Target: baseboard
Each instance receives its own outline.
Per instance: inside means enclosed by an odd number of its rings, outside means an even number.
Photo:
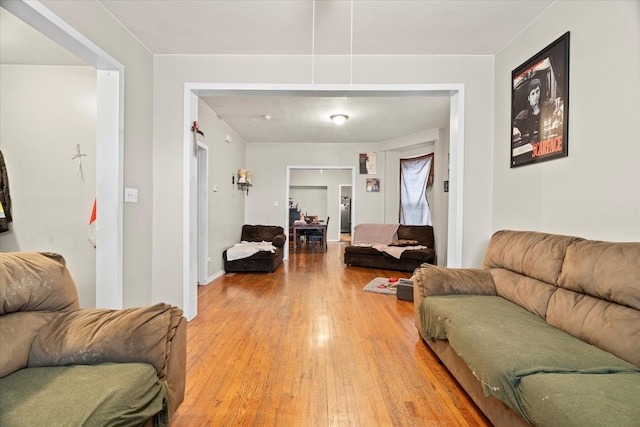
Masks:
[[[207,278],[207,283],[203,285],[205,286],[212,282],[212,281],[225,274],[226,273],[222,270],[221,270],[212,275]]]

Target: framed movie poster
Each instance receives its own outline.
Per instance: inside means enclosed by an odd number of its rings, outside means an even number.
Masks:
[[[568,156],[569,56],[569,31],[517,68],[512,71],[511,122],[512,127],[510,168]]]

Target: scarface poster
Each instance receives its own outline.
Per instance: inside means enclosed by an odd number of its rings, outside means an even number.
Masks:
[[[567,32],[512,72],[511,152],[510,168],[568,156],[568,115],[569,73],[569,32]]]

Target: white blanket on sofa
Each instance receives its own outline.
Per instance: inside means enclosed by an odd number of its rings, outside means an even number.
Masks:
[[[275,254],[276,249],[271,242],[252,242],[242,241],[244,242],[237,243],[232,247],[227,249],[227,260],[230,261],[246,258],[260,251],[268,251]]]

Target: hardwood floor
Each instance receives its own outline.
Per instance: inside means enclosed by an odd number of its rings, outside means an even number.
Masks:
[[[395,296],[365,292],[361,289],[374,277],[411,277],[408,273],[345,266],[343,262],[344,243],[330,242],[327,253],[315,249],[293,253],[273,274],[250,273],[226,275],[199,289],[199,314],[188,326],[186,398],[172,419],[173,426],[491,426],[418,336],[413,319],[413,302],[399,301]]]

